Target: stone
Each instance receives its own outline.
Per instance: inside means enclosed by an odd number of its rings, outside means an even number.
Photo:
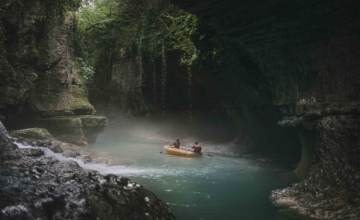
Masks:
[[[75,114],[84,115],[96,113],[94,108],[89,102],[86,95],[84,90],[81,88],[75,85],[71,85],[70,91],[71,90],[72,97],[74,98],[71,109],[75,109],[73,110]]]
[[[9,141],[0,139],[0,162],[6,161],[9,160],[13,160],[20,159],[21,157],[17,150],[19,148],[15,144]]]
[[[80,156],[80,153],[76,152],[66,152],[62,154],[64,155],[63,156],[67,158],[77,158],[75,157]]]
[[[45,11],[54,10],[61,7],[52,5],[45,4],[43,0],[28,1],[23,3],[9,0],[1,1],[0,8],[0,39],[6,39],[6,41],[1,40],[0,45],[0,106],[0,114],[4,121],[9,121],[21,113],[22,117],[27,116],[55,116],[81,114],[94,114],[95,110],[88,100],[82,88],[72,84],[76,74],[72,72],[72,58],[70,46],[72,33],[75,25],[75,11],[79,5],[79,0],[72,0],[67,10],[59,12],[61,15],[54,13],[49,17]],[[21,16],[17,16],[20,12]]]
[[[44,147],[49,149],[55,153],[63,153],[63,150],[58,146],[60,145],[52,144],[56,141],[54,139],[50,139],[52,140],[40,141],[35,142],[36,145],[40,147]]]
[[[26,129],[9,131],[9,135],[13,136],[14,137],[20,137],[30,139],[34,139],[43,140],[52,139],[54,138],[46,129],[42,128],[28,128],[30,129]]]
[[[221,65],[210,64],[206,76],[211,75],[213,80],[206,87],[215,85],[220,102],[214,102],[220,107],[231,109],[241,125],[242,137],[247,137],[247,143],[256,143],[256,138],[261,137],[269,142],[281,132],[292,131],[294,143],[301,146],[301,159],[295,172],[304,178],[301,182],[271,195],[278,201],[273,204],[284,204],[293,212],[319,219],[359,219],[359,189],[359,162],[359,122],[360,86],[359,75],[360,63],[355,61],[360,59],[359,15],[354,12],[360,6],[360,2],[331,0],[319,2],[299,1],[290,3],[284,0],[270,2],[263,0],[258,1],[216,0],[170,0],[175,4],[185,10],[196,15],[215,32],[222,42]],[[274,124],[264,123],[269,120],[263,112],[255,111],[270,106],[277,107],[282,112],[272,115],[278,123]],[[252,129],[260,120],[263,120],[262,126]],[[275,135],[265,136],[276,129]],[[342,8],[341,13],[337,8]],[[206,108],[206,103],[201,107]]]
[[[126,178],[113,175],[104,176],[93,170],[85,170],[79,166],[77,162],[64,159],[59,159],[49,156],[45,156],[42,150],[34,147],[45,147],[53,143],[57,146],[62,146],[67,150],[71,149],[83,150],[83,148],[54,140],[50,141],[34,141],[22,139],[29,142],[28,148],[19,149],[12,141],[0,139],[0,219],[46,219],[50,218],[79,220],[85,218],[110,220],[115,219],[133,220],[154,219],[161,219],[174,220],[175,216],[166,204],[145,188]],[[134,186],[129,190],[126,188],[130,183]],[[148,197],[148,201],[143,200]],[[39,145],[32,146],[34,143]]]
[[[108,125],[108,121],[106,117],[90,116],[82,116],[81,118],[82,126],[82,130],[86,138],[88,143],[91,144],[95,142],[98,134],[103,132],[107,126]]]
[[[81,114],[95,114],[95,109],[89,102],[82,88],[72,84],[73,80],[75,76],[72,72],[73,67],[72,65],[70,45],[72,31],[75,25],[75,13],[71,11],[66,12],[63,20],[55,20],[53,25],[45,36],[39,40],[38,45],[39,57],[36,66],[38,69],[38,73],[39,78],[36,82],[35,88],[32,90],[28,99],[28,106],[30,110],[38,115],[49,117],[66,115]]]
[[[24,148],[26,149],[21,149],[19,150],[21,153],[22,154],[25,156],[32,157],[39,157],[43,155],[44,155],[44,151],[40,149],[36,149]]]
[[[108,121],[106,117],[102,117],[90,115],[80,115],[78,116],[60,116],[56,117],[36,118],[28,119],[27,122],[29,124],[36,125],[40,127],[46,128],[52,136],[58,140],[74,144],[81,146],[87,146],[87,145],[95,142],[98,134],[99,133],[103,132],[108,124]]]

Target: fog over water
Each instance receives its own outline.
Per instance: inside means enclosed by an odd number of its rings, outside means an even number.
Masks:
[[[278,208],[272,206],[268,198],[272,190],[283,188],[299,181],[293,174],[292,170],[279,163],[268,162],[231,156],[226,156],[213,153],[205,153],[203,157],[191,158],[168,155],[162,146],[169,144],[169,141],[155,140],[148,137],[156,132],[144,129],[138,129],[137,134],[132,126],[126,133],[124,129],[116,129],[116,126],[110,126],[104,133],[100,134],[96,143],[89,146],[88,150],[99,156],[112,158],[117,160],[119,164],[98,170],[103,173],[112,173],[127,177],[150,190],[171,208],[179,220],[198,219],[256,219],[260,220],[291,219],[301,219],[297,217],[290,217],[284,214],[279,214]],[[148,138],[140,137],[146,134]]]
[[[165,141],[166,144],[170,144],[177,139],[180,139],[181,146],[186,147],[194,146],[195,142],[199,142],[205,152],[236,155],[239,155],[239,148],[232,142],[236,136],[237,130],[235,123],[231,119],[224,117],[211,115],[209,112],[202,115],[199,113],[192,113],[195,115],[190,124],[187,113],[179,114],[174,114],[168,113],[163,117],[158,115],[154,117],[137,117],[137,118],[122,116],[110,121],[105,133],[119,133],[128,134],[134,137],[146,139]],[[103,135],[105,134],[100,134],[99,137]]]
[[[144,138],[139,136],[149,135],[155,133],[133,127],[127,131],[117,126],[110,126],[104,133],[100,134],[96,143],[86,148],[92,154],[113,159],[117,162],[111,166],[104,164],[88,163],[76,158],[66,158],[60,153],[55,153],[46,148],[41,148],[46,155],[64,161],[75,161],[83,168],[98,171],[102,174],[115,174],[123,177],[127,177],[150,190],[165,203],[170,207],[179,220],[198,219],[216,220],[221,219],[240,219],[277,220],[306,219],[284,212],[279,212],[279,208],[272,206],[268,198],[272,190],[283,188],[299,181],[294,175],[291,169],[283,164],[220,154],[205,152],[202,157],[192,158],[168,155],[162,146],[169,144],[169,141]],[[26,144],[16,143],[21,148],[35,148]],[[222,145],[214,143],[208,149],[216,147],[221,148],[229,144]]]

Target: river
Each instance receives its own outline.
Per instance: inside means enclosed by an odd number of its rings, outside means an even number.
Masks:
[[[170,207],[179,220],[188,220],[199,219],[214,220],[225,219],[229,220],[236,219],[251,220],[272,220],[301,219],[298,217],[291,217],[281,213],[277,207],[272,206],[268,198],[271,191],[289,186],[294,183],[299,181],[290,169],[279,163],[229,156],[219,155],[209,153],[197,158],[191,158],[168,155],[163,147],[167,142],[139,138],[113,130],[109,129],[100,134],[96,143],[89,146],[88,150],[99,156],[117,159],[119,164],[112,167],[104,168],[103,173],[112,173],[129,178],[146,187]]]

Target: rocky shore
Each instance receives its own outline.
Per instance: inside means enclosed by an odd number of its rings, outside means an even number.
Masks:
[[[45,137],[46,140],[39,140],[9,137],[5,129],[1,124],[0,143],[0,192],[0,219],[155,219],[164,220],[175,219],[174,215],[166,205],[152,193],[140,185],[126,178],[113,175],[102,175],[95,171],[81,168],[74,158],[80,159],[85,163],[100,162],[110,163],[99,158],[95,158],[88,155],[80,155],[82,147],[47,138],[51,137],[42,129],[36,129],[31,132],[39,138]],[[29,129],[25,131],[10,132],[19,136],[24,133],[29,138]]]
[[[316,128],[316,135],[317,141],[314,156],[310,161],[312,165],[306,178],[302,181],[290,187],[272,192],[270,198],[276,206],[284,207],[288,210],[294,211],[303,215],[319,219],[340,219],[355,220],[359,219],[360,213],[359,207],[360,203],[360,172],[358,168],[360,164],[357,156],[359,153],[359,129],[360,121],[358,115],[343,115],[339,116],[327,116],[317,121],[306,124],[310,127]]]

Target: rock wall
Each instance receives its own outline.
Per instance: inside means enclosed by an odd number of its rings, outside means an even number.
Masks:
[[[85,170],[79,166],[79,160],[89,163],[95,162],[104,163],[101,158],[95,158],[89,155],[80,155],[84,148],[52,139],[51,135],[44,129],[29,129],[10,132],[18,137],[16,144],[13,138],[9,137],[1,122],[0,123],[0,193],[1,197],[0,206],[0,219],[8,220],[13,219],[137,219],[175,219],[174,215],[166,205],[152,193],[139,184],[125,178],[114,175],[108,175],[104,176],[93,170]],[[38,137],[44,140],[33,140]],[[18,142],[22,148],[17,147]],[[25,139],[20,137],[30,138]]]
[[[112,110],[113,114],[125,113],[137,115],[145,112],[150,110],[147,105],[146,107],[146,102],[142,88],[144,85],[143,80],[144,74],[143,65],[140,56],[135,54],[131,54],[131,50],[130,46],[125,46],[120,49],[120,53],[118,59],[116,59],[112,67],[111,77],[112,82],[118,86],[118,90],[119,94],[115,94],[112,96],[118,96],[117,103],[113,104],[113,106],[108,106],[103,110],[108,112]]]
[[[55,117],[72,117],[76,115],[91,115],[95,113],[95,109],[89,102],[83,89],[75,84],[76,71],[73,71],[71,47],[71,38],[75,25],[75,11],[79,5],[79,0],[51,2],[41,0],[21,1],[5,0],[0,3],[0,52],[0,118],[8,128],[14,129],[41,126],[48,128],[51,132],[55,131],[45,123],[41,123],[45,120],[59,122],[63,121]],[[95,141],[97,133],[91,136],[83,134],[86,129],[83,125],[73,127],[79,135],[74,138],[60,138],[61,140],[84,145]],[[93,116],[92,120],[96,120],[99,126],[98,131],[103,131],[107,124],[106,119]],[[67,125],[58,124],[57,127],[63,127],[63,133],[53,135],[58,137],[68,135]]]
[[[298,185],[273,196],[280,205],[295,206],[294,210],[313,217],[335,219],[356,219],[359,214],[356,208],[360,203],[351,195],[359,189],[360,185],[357,181],[358,170],[354,155],[359,156],[359,144],[357,133],[360,106],[359,85],[359,51],[360,41],[358,33],[360,29],[360,16],[357,12],[360,7],[359,1],[322,1],[265,1],[261,0],[251,1],[240,1],[232,0],[222,1],[210,0],[204,1],[170,0],[174,3],[188,11],[196,14],[215,31],[224,43],[222,54],[222,65],[214,66],[213,74],[218,82],[216,87],[222,101],[219,105],[232,110],[232,114],[243,132],[237,136],[251,138],[270,134],[269,129],[278,129],[276,133],[291,129],[296,131],[302,150],[302,158],[296,172],[306,178]],[[267,113],[279,121],[264,130],[259,129],[270,120],[263,120],[255,130],[250,126]],[[270,108],[264,106],[273,106],[279,110],[281,114],[270,113]],[[255,136],[246,134],[247,129],[255,131]],[[309,207],[306,203],[317,206],[316,210]],[[284,126],[283,131],[277,126]],[[331,201],[327,206],[324,201]],[[287,198],[286,193],[293,194]],[[257,112],[262,107],[264,111]]]
[[[162,71],[162,59],[158,57],[152,60],[145,56],[141,57],[137,54],[133,54],[130,47],[125,45],[115,56],[116,58],[112,66],[111,79],[111,85],[116,85],[116,92],[102,99],[92,100],[97,110],[97,114],[106,116],[114,120],[114,123],[123,123],[134,116],[133,126],[140,128],[135,130],[143,130],[143,127],[148,126],[152,124],[152,129],[156,134],[151,134],[167,139],[192,137],[198,140],[211,141],[215,139],[225,141],[231,141],[236,135],[236,126],[232,119],[222,107],[216,106],[210,106],[206,103],[208,95],[216,96],[216,92],[213,87],[208,85],[213,81],[208,80],[207,73],[203,71],[195,75],[193,81],[194,86],[190,87],[188,79],[188,70],[186,66],[180,66],[179,61],[181,57],[181,52],[177,51],[171,51],[166,53],[166,66],[167,70],[165,76]],[[189,89],[191,92],[192,103],[190,108],[189,97]]]

